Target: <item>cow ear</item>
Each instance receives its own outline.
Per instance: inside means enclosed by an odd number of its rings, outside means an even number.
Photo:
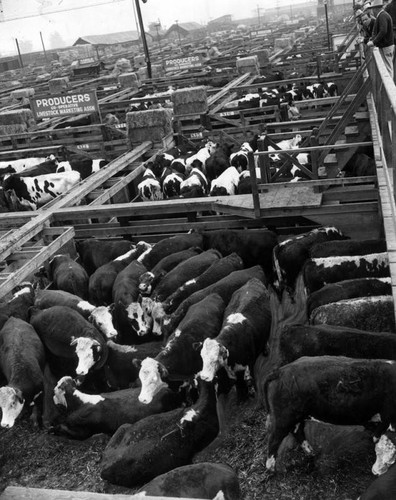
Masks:
[[[203,342],[194,342],[192,345],[193,349],[196,351],[200,350],[202,348],[203,344]]]
[[[134,358],[132,361],[132,365],[136,367],[138,369],[140,369],[142,362],[142,360],[137,358]]]
[[[73,336],[72,335],[70,344],[71,346],[77,344],[77,338]]]
[[[21,390],[19,389],[15,389],[15,394],[17,399],[20,404],[24,404],[24,398]]]
[[[158,363],[158,367],[159,373],[163,381],[164,380],[169,376],[168,370],[160,363]]]

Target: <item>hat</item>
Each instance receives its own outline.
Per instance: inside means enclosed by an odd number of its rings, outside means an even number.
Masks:
[[[371,3],[367,5],[366,9],[371,9],[377,7],[383,7],[384,3],[383,5],[382,0],[372,0],[372,2],[369,2]]]

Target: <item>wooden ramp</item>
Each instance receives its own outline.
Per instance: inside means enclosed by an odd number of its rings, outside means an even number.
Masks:
[[[16,487],[8,486],[0,496],[0,500],[192,500],[187,498],[179,498],[159,496],[146,496],[142,493],[132,494],[134,495],[116,494],[103,494],[80,491],[55,490],[36,488]],[[195,499],[198,500],[209,500],[207,499]]]

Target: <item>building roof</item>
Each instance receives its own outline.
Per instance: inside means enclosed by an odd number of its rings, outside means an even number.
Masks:
[[[139,38],[139,33],[136,31],[126,31],[124,32],[112,33],[100,35],[93,35],[83,36],[79,38],[72,46],[83,44],[102,45],[110,45],[123,43],[137,41]],[[151,37],[153,35],[147,34]]]

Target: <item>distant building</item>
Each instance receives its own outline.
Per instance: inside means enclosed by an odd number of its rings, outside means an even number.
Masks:
[[[167,31],[164,36],[165,39],[178,40],[178,38],[182,39],[189,38],[193,39],[202,37],[206,32],[206,28],[198,23],[194,22],[188,22],[184,23],[176,23],[171,26]]]
[[[218,18],[209,21],[207,27],[208,27],[208,31],[218,31],[230,29],[232,26],[232,16],[230,15],[225,15]]]
[[[118,53],[123,53],[139,45],[139,41],[140,37],[138,31],[125,31],[127,32],[122,32],[99,35],[93,35],[83,36],[77,39],[73,46],[88,44],[94,47],[98,58],[114,55]],[[153,35],[150,33],[146,33],[146,37],[148,42],[153,40]]]

